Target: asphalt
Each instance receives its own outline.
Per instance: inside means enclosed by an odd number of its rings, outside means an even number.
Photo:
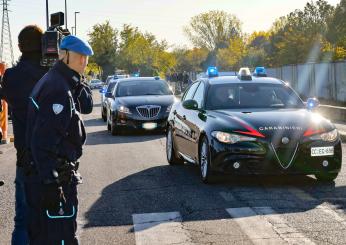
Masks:
[[[197,168],[191,165],[169,166],[165,158],[165,139],[163,135],[130,133],[122,136],[111,136],[100,116],[100,109],[98,104],[93,113],[84,118],[88,134],[88,139],[81,162],[80,170],[85,182],[79,186],[79,210],[78,221],[81,244],[127,244],[269,244],[346,244],[346,158],[343,156],[343,169],[334,183],[326,184],[318,183],[313,176],[245,177],[220,176],[213,185],[201,184]],[[5,185],[0,187],[0,244],[9,244],[13,226],[14,200],[15,151],[9,151],[5,154],[0,154],[0,180],[5,180]],[[95,102],[100,98],[95,92]],[[342,145],[345,153],[346,145]]]

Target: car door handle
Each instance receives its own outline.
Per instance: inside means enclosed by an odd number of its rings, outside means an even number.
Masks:
[[[186,116],[184,114],[182,118],[184,119],[182,120],[186,120]]]

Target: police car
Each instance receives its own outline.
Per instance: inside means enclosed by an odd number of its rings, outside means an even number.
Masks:
[[[317,99],[308,99],[307,103],[303,102],[296,92],[286,83],[278,79],[266,77],[263,74],[252,76],[248,68],[242,68],[236,76],[219,77],[216,66],[208,69],[206,78],[200,78],[187,89],[180,102],[174,104],[169,115],[168,122],[166,153],[170,165],[181,164],[185,161],[193,163],[199,166],[202,181],[208,183],[213,178],[216,171],[239,174],[289,174],[314,175],[319,181],[334,181],[341,169],[342,158],[341,141],[337,130],[331,122],[313,111],[318,105]],[[264,73],[263,69],[257,72]]]

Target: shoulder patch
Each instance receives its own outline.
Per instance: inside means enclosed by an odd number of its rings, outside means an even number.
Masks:
[[[61,113],[64,108],[64,106],[60,104],[53,104],[52,108],[55,114],[57,115]]]

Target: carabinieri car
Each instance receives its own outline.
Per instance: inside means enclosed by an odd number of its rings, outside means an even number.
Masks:
[[[342,158],[341,142],[338,132],[332,123],[313,111],[318,105],[318,99],[308,99],[305,104],[295,91],[288,84],[278,79],[259,76],[252,76],[249,69],[241,69],[238,76],[218,77],[217,68],[210,68],[208,72],[208,77],[200,78],[187,89],[181,101],[173,105],[168,119],[166,153],[168,162],[172,165],[181,164],[185,161],[193,163],[199,166],[202,181],[208,184],[216,171],[239,174],[289,174],[314,175],[319,181],[333,181],[337,176],[341,168]]]

